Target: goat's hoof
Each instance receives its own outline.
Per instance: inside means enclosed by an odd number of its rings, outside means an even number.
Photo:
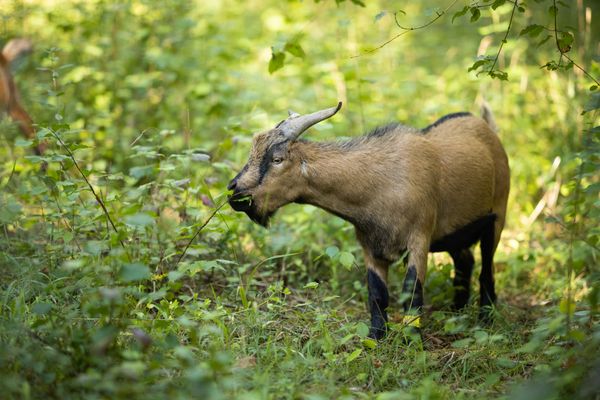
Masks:
[[[368,337],[369,338],[376,340],[380,340],[384,338],[386,335],[386,329],[376,328],[374,328],[372,327],[369,332]]]

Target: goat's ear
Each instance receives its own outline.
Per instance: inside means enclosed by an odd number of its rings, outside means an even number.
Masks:
[[[9,64],[21,56],[26,54],[31,53],[33,46],[31,40],[20,38],[10,40],[2,50],[2,55]]]
[[[301,115],[290,110],[288,118],[277,125],[277,127],[285,138],[291,141],[295,140],[305,131],[312,126],[324,120],[329,118],[338,112],[342,105],[340,101],[337,106],[322,110],[306,115]]]

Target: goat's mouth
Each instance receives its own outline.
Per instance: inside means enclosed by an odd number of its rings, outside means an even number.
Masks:
[[[239,193],[235,193],[228,197],[228,201],[231,207],[236,211],[246,211],[252,208],[253,205],[252,198],[250,195]]]
[[[229,197],[228,201],[231,207],[236,211],[241,212],[245,212],[250,219],[254,222],[264,227],[268,227],[269,221],[273,213],[261,213],[257,208],[250,195],[245,195],[240,193],[238,194],[234,194]]]

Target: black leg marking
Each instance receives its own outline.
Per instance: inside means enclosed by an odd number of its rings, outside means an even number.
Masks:
[[[404,303],[404,308],[405,312],[410,312],[408,311],[415,310],[418,314],[423,305],[423,290],[421,282],[418,280],[415,266],[410,266],[407,271],[406,277],[405,277],[403,285],[402,292],[404,295],[408,295],[408,299]]]
[[[468,303],[470,296],[470,282],[474,264],[474,258],[471,250],[467,248],[461,250],[449,252],[453,260],[455,268],[455,277],[453,283],[455,292],[454,293],[454,308],[457,310],[464,308]]]
[[[495,288],[493,274],[493,268],[495,225],[491,223],[483,230],[480,244],[481,248],[482,264],[481,274],[479,279],[480,283],[480,311],[479,316],[482,321],[489,321],[492,311],[492,307],[496,300]]]
[[[383,281],[373,270],[369,269],[367,278],[369,295],[369,307],[371,315],[371,327],[369,337],[376,339],[380,339],[384,337],[386,332],[387,315],[386,310],[389,304],[389,296],[386,284]]]
[[[423,304],[423,290],[422,285],[418,278],[415,266],[409,266],[404,281],[402,291],[404,297],[407,297],[403,304],[405,313],[404,323],[409,325],[405,327],[404,333],[408,336],[405,337],[407,343],[420,338],[421,329],[420,328],[420,314]]]

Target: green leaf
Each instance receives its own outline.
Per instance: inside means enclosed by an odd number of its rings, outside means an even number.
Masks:
[[[108,244],[104,241],[93,240],[89,240],[84,244],[84,248],[85,252],[91,255],[95,256],[99,255],[104,251],[108,249]]]
[[[326,255],[328,256],[332,259],[338,255],[339,253],[339,248],[335,246],[329,246],[331,247],[327,247],[325,251]]]
[[[503,368],[513,368],[518,365],[518,363],[512,360],[505,358],[500,358],[496,360],[496,364],[499,366]]]
[[[475,22],[480,18],[481,14],[479,8],[475,7],[471,7],[470,11],[471,13],[470,23],[471,22]]]
[[[304,284],[304,289],[315,289],[320,285],[318,284],[320,283],[312,281],[314,282],[310,282],[305,285]]]
[[[476,70],[481,67],[489,63],[490,60],[486,59],[483,59],[475,61],[472,66],[468,68],[468,72]]]
[[[600,109],[600,93],[592,93],[589,99],[585,105],[584,108],[584,112],[587,112],[595,110]]]
[[[167,275],[170,282],[174,282],[180,279],[185,275],[183,272],[175,270],[176,271],[170,271]]]
[[[567,32],[563,32],[559,34],[558,42],[558,46],[562,54],[569,52],[571,50],[572,44],[574,40],[574,36],[571,34]]]
[[[349,269],[353,266],[355,259],[352,253],[346,252],[340,252],[339,256],[339,260],[342,265],[346,268]]]
[[[508,75],[506,72],[497,70],[493,70],[495,71],[490,71],[489,74],[492,78],[507,81],[508,79]]]
[[[188,271],[190,276],[192,276],[201,271],[210,271],[214,270],[225,271],[225,268],[216,260],[198,260],[187,266],[183,269]]]
[[[301,46],[296,42],[287,42],[284,47],[284,50],[293,55],[300,58],[304,58],[305,57],[305,53]]]
[[[506,0],[495,0],[491,7],[492,7],[493,11],[494,10],[503,5],[504,3],[505,5]]]
[[[243,285],[239,285],[238,288],[238,292],[240,296],[241,301],[244,308],[248,308],[249,304],[245,288]]]
[[[47,314],[51,311],[52,307],[52,304],[44,302],[40,302],[42,303],[37,303],[33,305],[32,310],[32,312],[38,315],[43,315]]]
[[[33,141],[31,140],[27,140],[20,137],[15,140],[15,146],[20,147],[30,147],[33,143]]]
[[[351,333],[342,338],[339,342],[340,345],[343,345],[347,343],[356,336],[355,334]]]
[[[151,274],[149,267],[141,263],[131,263],[123,265],[119,273],[120,279],[124,282],[131,282],[143,280],[150,278]]]
[[[561,313],[571,315],[575,312],[576,306],[575,302],[573,299],[569,299],[565,297],[566,298],[562,298],[559,304],[559,309]]]
[[[485,331],[481,330],[476,330],[473,335],[475,339],[478,344],[483,344],[487,342],[488,340],[489,335]]]
[[[48,136],[52,136],[52,135],[49,129],[45,128],[40,128],[36,133],[36,134],[37,139],[42,139]]]
[[[471,338],[467,338],[459,340],[453,342],[452,345],[452,347],[459,348],[467,348],[473,341],[473,339]]]
[[[353,361],[360,356],[362,352],[362,348],[357,348],[345,358],[345,362],[348,363],[352,362]]]
[[[285,60],[285,53],[276,51],[272,48],[272,55],[269,63],[268,70],[270,74],[271,74],[282,68],[283,68]]]
[[[548,10],[549,13],[551,17],[557,16],[556,15],[558,11],[557,7],[553,5],[551,5]]]
[[[352,3],[359,6],[364,7],[366,7],[365,3],[361,0],[351,0]]]
[[[359,336],[364,338],[368,335],[369,331],[369,326],[363,322],[358,322],[356,326],[356,332]]]
[[[0,197],[0,223],[11,223],[15,221],[19,217],[21,213],[22,207],[12,196],[8,195],[6,198]]]
[[[533,38],[538,36],[538,35],[545,30],[544,26],[536,24],[533,24],[529,25],[523,29],[521,31],[519,35],[521,36],[526,35],[528,35]]]
[[[134,167],[130,169],[129,174],[133,177],[139,179],[143,177],[149,176],[152,175],[153,170],[155,166],[149,165],[148,166],[144,166]]]
[[[125,222],[130,225],[138,227],[144,227],[149,226],[154,224],[154,218],[148,214],[144,213],[136,213],[136,214],[128,216],[125,218]]]
[[[456,18],[460,17],[465,15],[469,9],[469,7],[468,6],[464,6],[464,7],[462,10],[455,13],[452,18],[452,24]]]
[[[363,339],[362,342],[363,346],[364,346],[369,349],[375,349],[377,346],[377,341],[373,339],[367,338],[365,339]]]

